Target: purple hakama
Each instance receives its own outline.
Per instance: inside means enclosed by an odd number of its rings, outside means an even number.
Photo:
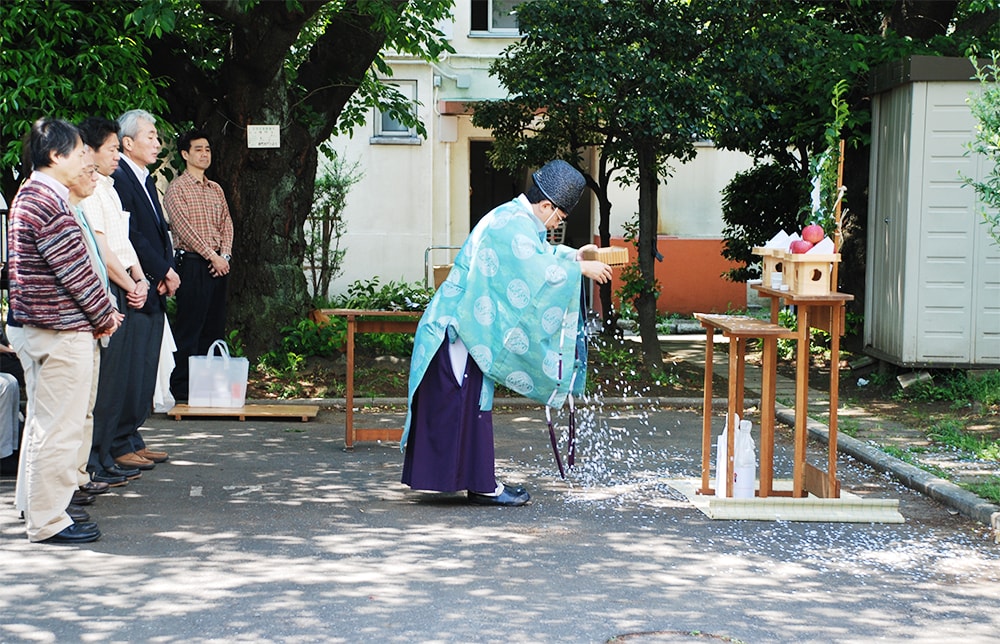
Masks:
[[[462,386],[458,385],[453,373],[448,340],[444,340],[436,353],[415,392],[411,406],[412,422],[405,450],[402,481],[414,489],[446,492],[469,491],[492,494],[496,487],[492,412],[479,410],[483,373],[471,356],[467,360]]]

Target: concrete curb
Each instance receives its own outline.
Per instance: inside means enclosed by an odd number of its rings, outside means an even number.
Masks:
[[[837,441],[838,451],[849,455],[879,470],[890,474],[905,486],[930,497],[954,509],[963,515],[995,529],[1000,521],[1000,507],[985,500],[953,483],[887,454],[880,449],[846,435],[838,434]],[[829,427],[812,419],[807,419],[807,427],[809,434],[829,444]],[[794,426],[795,420],[794,410],[780,405],[776,405],[776,418],[789,426]]]

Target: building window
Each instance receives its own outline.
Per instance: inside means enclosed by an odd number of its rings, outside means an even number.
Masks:
[[[419,143],[420,140],[415,127],[410,127],[396,119],[389,113],[376,109],[374,116],[374,136],[371,143]],[[409,99],[412,113],[415,117],[417,112],[417,84],[415,80],[395,80],[386,84],[396,88],[405,98]]]
[[[517,7],[528,0],[470,0],[472,21],[471,28],[472,32],[482,32],[507,35],[515,35],[519,33],[516,11]]]

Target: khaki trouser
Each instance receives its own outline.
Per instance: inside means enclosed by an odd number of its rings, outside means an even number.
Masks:
[[[27,326],[17,327],[10,325],[8,329],[8,336],[24,368],[27,399],[26,419],[15,494],[15,503],[24,513],[29,541],[42,541],[52,536],[74,523],[65,511],[79,482],[80,455],[89,452],[89,444],[84,448],[84,424],[91,397],[97,344],[90,332],[56,331]]]

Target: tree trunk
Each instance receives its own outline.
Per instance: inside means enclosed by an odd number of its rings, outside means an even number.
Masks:
[[[656,326],[656,305],[655,276],[657,217],[657,195],[659,179],[655,146],[649,142],[639,143],[637,151],[639,175],[639,247],[638,260],[641,273],[645,282],[643,292],[635,301],[639,324],[644,366],[648,371],[662,367],[662,351],[658,340]]]
[[[608,189],[610,182],[610,174],[607,168],[607,160],[602,154],[599,164],[599,169],[597,174],[598,188],[595,192],[597,196],[599,205],[599,222],[598,226],[600,247],[610,247],[610,217],[612,205],[608,195]],[[602,334],[611,335],[617,331],[616,321],[618,316],[614,313],[611,282],[599,285],[599,293],[601,308],[601,315],[603,322]]]
[[[260,2],[244,12],[230,3],[202,2],[202,8],[227,25],[230,40],[221,69],[211,72],[194,66],[183,41],[173,34],[151,42],[150,69],[154,76],[171,79],[164,93],[171,110],[169,117],[173,123],[192,122],[212,136],[213,164],[208,174],[225,189],[234,225],[233,261],[230,276],[227,327],[238,330],[248,356],[254,358],[267,351],[281,347],[282,328],[294,325],[308,313],[310,301],[304,269],[305,241],[303,227],[311,207],[318,159],[317,147],[329,138],[341,113],[384,44],[387,32],[376,18],[357,9],[358,0],[352,0],[335,14],[290,82],[285,73],[285,58],[298,41],[301,29],[326,2]],[[254,123],[280,126],[280,148],[248,149],[246,128]],[[402,0],[391,0],[389,4],[398,14],[407,4]]]

